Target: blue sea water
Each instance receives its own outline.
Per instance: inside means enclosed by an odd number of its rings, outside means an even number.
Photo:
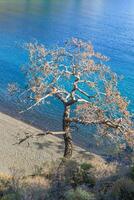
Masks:
[[[134,0],[0,0],[0,98],[3,102],[7,100],[7,84],[13,82],[18,82],[19,84],[23,84],[25,79],[21,72],[19,67],[26,62],[26,52],[21,46],[26,42],[36,40],[50,47],[57,44],[62,44],[67,39],[73,37],[78,37],[92,42],[96,50],[101,52],[110,58],[108,65],[119,75],[124,75],[124,80],[119,84],[122,94],[131,100],[130,110],[134,112]],[[60,105],[56,103],[56,107],[53,105],[42,108],[45,114],[50,117],[55,116],[55,112],[60,112]]]

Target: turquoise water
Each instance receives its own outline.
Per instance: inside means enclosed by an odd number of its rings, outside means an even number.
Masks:
[[[121,91],[123,95],[128,97],[131,101],[130,110],[134,111],[134,97],[133,93],[134,89],[134,0],[59,0],[0,0],[0,98],[3,102],[7,100],[7,83],[18,81],[19,85],[24,83],[24,78],[20,71],[19,66],[26,62],[26,52],[20,47],[26,42],[36,40],[49,46],[52,46],[56,44],[62,44],[63,41],[71,37],[78,37],[86,40],[90,40],[94,45],[96,50],[101,52],[111,58],[110,62],[108,63],[117,74],[126,76],[120,84]],[[56,107],[48,105],[42,108],[47,114],[51,116],[60,110],[60,105],[56,103]],[[50,112],[47,111],[49,107]]]

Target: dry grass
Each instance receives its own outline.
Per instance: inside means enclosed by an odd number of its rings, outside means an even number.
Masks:
[[[92,171],[93,170],[92,172],[95,176],[97,179],[105,178],[113,175],[117,173],[118,165],[118,164],[114,162],[112,163],[108,163],[104,161],[106,160],[100,159],[102,158],[95,156],[97,157],[93,157],[95,158],[91,160],[90,163],[91,163],[93,167]]]
[[[79,163],[86,162],[92,165],[94,167],[91,169],[91,173],[95,175],[94,176],[98,179],[107,178],[107,177],[115,175],[118,171],[118,168],[119,166],[117,162],[111,162],[109,163],[105,161],[106,160],[102,158],[102,157],[95,154],[90,153],[86,152],[82,153],[82,155],[77,152],[76,150],[75,157],[73,157],[77,160],[75,161],[81,162]]]
[[[104,197],[109,194],[115,183],[118,188],[118,180],[120,180],[120,174],[116,172],[118,172],[118,165],[115,163],[109,164],[99,157],[91,155],[93,156],[89,160],[82,162],[82,158],[80,158],[79,163],[75,160],[69,161],[63,171],[61,169],[60,174],[62,176],[58,181],[60,181],[60,185],[57,185],[57,170],[60,162],[60,160],[56,161],[52,161],[45,164],[37,170],[35,170],[36,173],[30,176],[23,176],[23,172],[18,170],[12,169],[12,175],[0,174],[0,197],[4,195],[4,196],[9,195],[7,196],[13,195],[14,200],[22,200],[20,199],[27,200],[58,200],[58,194],[62,195],[62,200],[64,200],[65,195],[67,191],[74,191],[74,180],[75,182],[75,187],[80,188],[90,194],[91,191],[95,196],[98,195]],[[95,185],[92,185],[86,182],[87,179],[81,179],[83,174],[83,170],[81,172],[80,167],[83,166],[89,166],[89,170],[88,167],[84,172],[84,176],[85,172],[90,175],[95,177]],[[122,176],[126,177],[124,180],[128,177],[124,174],[122,172]],[[129,185],[131,186],[133,182],[132,180]],[[75,176],[76,179],[74,179],[74,174]],[[98,196],[95,198],[99,199]],[[85,176],[89,178],[90,176]],[[118,191],[117,193],[116,195],[118,195]],[[133,189],[132,194],[133,196]],[[82,181],[85,180],[85,182]],[[125,189],[124,192],[125,194]]]

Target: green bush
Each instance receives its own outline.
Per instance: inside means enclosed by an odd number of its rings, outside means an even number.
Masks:
[[[8,194],[4,196],[0,199],[1,200],[19,200],[16,196],[15,194]]]
[[[124,178],[120,178],[122,179],[117,180],[113,186],[112,186],[111,190],[106,193],[108,194],[106,194],[104,199],[107,200],[134,200],[134,181],[130,180],[132,179]]]
[[[80,166],[82,170],[86,171],[90,170],[93,166],[89,163],[85,163],[85,162],[80,165]]]
[[[95,200],[95,198],[94,194],[81,189],[82,188],[78,188],[75,190],[70,190],[65,193],[65,200]]]
[[[130,173],[130,177],[134,182],[134,165],[131,169]]]
[[[75,184],[76,185],[78,186],[79,185],[85,184],[89,186],[89,187],[93,187],[95,185],[96,181],[94,177],[90,174],[85,172],[86,171],[80,171],[75,174],[74,175],[72,179],[72,180]]]
[[[83,173],[83,183],[89,185],[90,187],[94,187],[95,185],[96,181],[95,177],[94,177],[88,173]]]
[[[88,163],[84,163],[80,164],[73,160],[69,161],[65,164],[64,170],[62,176],[65,177],[65,183],[70,185],[74,188],[75,188],[80,185],[85,184],[89,186],[89,187],[93,187],[95,185],[96,181],[95,177],[91,174],[90,170],[92,166]]]
[[[73,161],[72,160],[70,165],[70,162],[66,164],[65,169],[65,171],[64,175],[66,178],[66,182],[71,184],[73,188],[74,188],[80,185],[85,184],[89,186],[89,187],[93,187],[94,186],[96,182],[95,177],[92,176],[90,170],[92,166],[90,165],[92,164],[86,163],[78,164],[77,162]]]
[[[77,185],[86,184],[91,187],[93,187],[95,185],[96,181],[95,177],[92,175],[87,171],[80,168],[80,170],[75,174],[74,175],[73,179],[76,184]]]

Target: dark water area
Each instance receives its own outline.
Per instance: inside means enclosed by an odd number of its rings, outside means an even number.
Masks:
[[[36,40],[41,43],[45,44],[49,47],[53,46],[57,44],[62,45],[65,40],[72,37],[78,37],[92,42],[96,50],[111,58],[108,64],[118,75],[124,75],[124,80],[119,85],[122,95],[126,96],[131,101],[130,110],[134,112],[134,35],[134,0],[114,0],[110,1],[106,0],[34,0],[0,0],[0,101],[4,106],[14,104],[13,100],[7,95],[7,83],[18,82],[20,85],[25,83],[25,79],[20,70],[20,65],[25,64],[27,59],[25,50],[22,47],[24,43]],[[34,116],[33,119],[34,123],[38,121],[45,125],[45,118],[50,119],[51,123],[47,122],[45,126],[49,129],[50,127],[59,129],[61,125],[62,111],[62,105],[55,101],[50,105],[42,106],[31,113],[25,114],[25,118],[28,120],[29,116]]]

